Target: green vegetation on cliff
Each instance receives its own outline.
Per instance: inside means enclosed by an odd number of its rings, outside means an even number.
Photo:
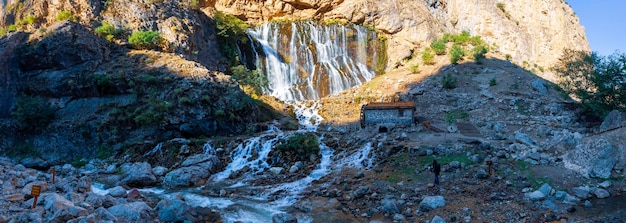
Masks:
[[[128,42],[138,49],[150,49],[155,47],[160,44],[160,43],[162,39],[159,32],[157,31],[135,31],[128,37]]]
[[[44,129],[48,124],[52,122],[55,116],[53,107],[42,97],[36,96],[21,96],[16,99],[16,108],[12,115],[18,122],[18,127],[22,130],[32,131]]]
[[[425,64],[433,64],[434,59],[430,53],[431,51],[438,55],[445,55],[446,51],[450,56],[450,62],[454,64],[463,60],[471,51],[471,56],[478,64],[485,58],[485,54],[488,53],[489,49],[488,45],[484,42],[480,36],[471,36],[468,31],[463,31],[459,34],[454,34],[446,33],[441,38],[433,40],[429,48],[426,48],[422,55],[422,62]],[[452,43],[452,47],[448,50],[447,43]]]
[[[221,12],[217,11],[215,14],[214,19],[216,23],[217,39],[220,44],[220,49],[222,53],[231,63],[231,64],[235,65],[239,62],[237,56],[237,44],[244,43],[248,41],[246,31],[250,26],[238,18],[233,15],[225,14]]]

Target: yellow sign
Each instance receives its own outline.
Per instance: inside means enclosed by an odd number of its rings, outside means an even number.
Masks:
[[[32,187],[31,196],[36,197],[40,195],[41,190],[41,186],[33,185]]]

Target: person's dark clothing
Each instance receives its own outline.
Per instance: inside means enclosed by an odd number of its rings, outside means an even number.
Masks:
[[[439,184],[439,176],[441,169],[441,167],[439,163],[435,160],[433,160],[432,167],[432,172],[434,172],[435,178],[434,186]]]

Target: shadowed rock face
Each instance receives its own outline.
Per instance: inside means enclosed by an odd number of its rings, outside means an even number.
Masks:
[[[28,36],[28,33],[19,32],[4,37],[0,37],[0,118],[4,118],[10,116],[10,110],[15,100],[18,88],[18,79],[19,70],[17,65],[19,60],[18,54],[13,53],[18,49],[19,45],[25,41]]]

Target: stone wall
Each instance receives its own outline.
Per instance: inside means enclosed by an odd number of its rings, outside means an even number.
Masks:
[[[408,109],[377,109],[375,110],[364,110],[364,123],[367,125],[375,124],[382,125],[413,125],[413,116],[412,111],[414,110]]]

